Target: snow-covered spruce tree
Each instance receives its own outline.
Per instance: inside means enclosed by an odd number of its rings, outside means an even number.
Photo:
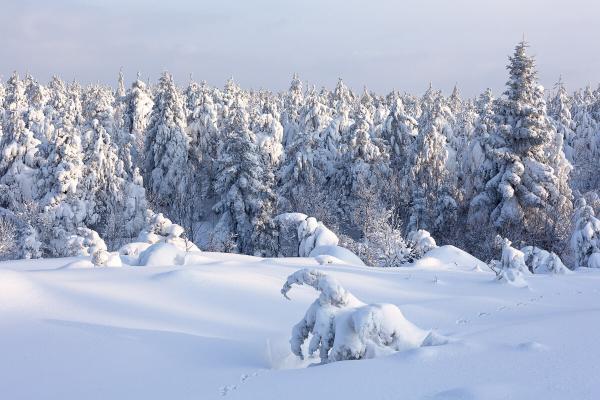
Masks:
[[[340,78],[336,87],[330,98],[331,109],[336,111],[328,126],[320,133],[320,148],[322,155],[319,159],[322,163],[321,169],[328,178],[336,172],[336,167],[339,160],[342,141],[347,135],[352,122],[349,117],[352,108],[354,96],[348,87],[347,87]]]
[[[556,91],[555,95],[550,101],[548,109],[548,113],[551,118],[557,132],[562,135],[565,155],[569,162],[574,163],[574,152],[573,148],[575,123],[573,121],[570,109],[571,109],[570,98],[561,77],[559,80],[555,86]]]
[[[312,334],[308,348],[308,356],[318,351],[321,363],[325,363],[346,360],[356,360],[375,357],[422,346],[444,344],[444,339],[433,333],[421,330],[406,319],[395,305],[382,303],[368,305],[362,302],[341,286],[337,280],[317,270],[302,269],[289,276],[280,292],[289,300],[288,294],[294,285],[309,285],[320,293],[319,298],[312,303],[302,320],[293,327],[290,342],[292,352],[303,360],[305,355],[302,346]]]
[[[484,191],[486,183],[495,175],[495,161],[492,156],[492,149],[498,146],[498,137],[492,134],[495,130],[494,111],[494,99],[491,89],[488,89],[480,95],[475,104],[475,111],[477,115],[474,125],[472,136],[465,150],[465,154],[462,160],[463,181],[465,197],[467,201],[471,201],[476,195]],[[478,216],[474,216],[473,219],[478,219]]]
[[[195,108],[189,117],[187,130],[190,141],[188,159],[188,169],[189,183],[188,190],[193,194],[190,206],[190,218],[194,221],[204,218],[209,210],[203,209],[202,202],[214,196],[214,181],[216,173],[216,163],[220,134],[218,126],[218,116],[217,107],[214,103],[211,92],[202,84],[199,88],[198,98],[195,99]]]
[[[114,100],[110,90],[99,86],[92,86],[86,90],[83,103],[84,114],[86,122],[82,128],[84,174],[79,187],[83,199],[87,204],[87,214],[84,221],[86,226],[97,231],[106,240],[113,240],[120,236],[116,230],[126,224],[119,217],[121,206],[124,202],[123,196],[126,175],[123,164],[119,159],[117,149],[112,140],[116,126],[113,119],[113,104]]]
[[[572,108],[573,120],[575,124],[575,135],[572,142],[573,152],[573,163],[575,167],[572,175],[572,186],[581,192],[585,192],[596,189],[600,187],[600,177],[597,172],[600,167],[600,119],[595,119],[592,110],[594,102],[591,91],[587,90],[583,93],[576,94]]]
[[[419,122],[419,134],[411,149],[410,166],[407,182],[412,199],[408,231],[423,229],[434,232],[441,232],[449,229],[456,219],[457,204],[454,198],[454,187],[452,173],[448,168],[448,148],[447,139],[443,132],[448,125],[444,117],[442,96],[438,93],[429,103],[424,103],[424,109]]]
[[[287,147],[293,143],[300,128],[300,114],[305,100],[301,82],[297,74],[294,74],[288,92],[285,93],[284,98],[284,107],[281,116],[281,122],[283,129],[283,137],[282,141],[283,145]]]
[[[357,216],[355,209],[362,208],[362,199],[356,195],[367,190],[374,190],[379,193],[378,187],[386,178],[389,174],[389,157],[383,145],[371,139],[371,131],[372,127],[369,121],[369,111],[365,106],[360,105],[352,125],[342,144],[340,162],[340,166],[337,172],[330,181],[335,189],[335,194],[340,209],[344,211],[343,219],[351,221],[352,228],[364,226],[365,221],[352,218]],[[365,232],[361,230],[361,237]]]
[[[48,99],[47,89],[33,78],[30,78],[25,89],[25,93],[27,98],[28,108],[25,120],[27,129],[32,132],[34,136],[40,143],[39,147],[43,148],[47,146],[48,136],[48,125],[45,112]],[[38,152],[42,158],[43,157],[43,153],[40,148]]]
[[[534,59],[526,54],[527,43],[521,42],[517,46],[508,66],[509,79],[504,97],[497,100],[495,107],[496,128],[493,134],[498,145],[490,149],[488,157],[495,160],[496,172],[486,184],[485,189],[471,201],[471,213],[490,218],[484,223],[492,224],[501,234],[519,242],[559,252],[561,243],[567,236],[565,229],[571,210],[571,192],[567,182],[570,165],[564,155],[561,135],[557,133],[547,115],[542,87],[537,84]]]
[[[375,106],[373,97],[365,85],[363,93],[359,101],[356,105],[355,114],[360,113],[362,114],[364,118],[371,128],[371,132],[373,137],[379,137],[381,136],[379,131],[375,132],[379,127],[376,126],[375,121],[376,106]]]
[[[41,210],[37,223],[40,230],[40,239],[44,244],[43,251],[45,255],[54,256],[62,256],[71,255],[66,245],[67,238],[77,233],[77,228],[82,226],[87,214],[87,209],[83,194],[82,183],[84,171],[83,154],[79,124],[81,118],[81,107],[79,94],[76,88],[68,87],[59,79],[55,77],[51,80],[49,87],[49,98],[47,112],[51,125],[50,130],[51,134],[48,144],[48,157],[42,169],[40,180],[40,190],[41,196],[38,203]]]
[[[87,173],[84,179],[84,185],[91,181],[98,189],[94,190],[95,194],[95,206],[100,215],[99,225],[87,224],[100,232],[107,241],[110,248],[114,248],[126,241],[136,236],[145,225],[147,204],[142,177],[138,168],[132,163],[133,136],[128,133],[123,121],[110,123],[110,104],[105,99],[110,99],[110,92],[101,91],[95,96],[97,100],[92,100],[91,111],[95,116],[91,116],[91,123],[84,128],[84,137],[90,132],[95,138],[94,148],[91,154],[88,147],[84,160],[86,167],[92,165],[94,170]],[[118,93],[120,100],[116,102],[118,108],[114,112],[116,116],[126,109],[126,102],[124,85],[121,76]],[[107,130],[105,126],[113,129],[113,133]]]
[[[220,145],[217,162],[217,172],[215,186],[216,193],[220,198],[213,208],[220,215],[220,219],[215,229],[223,242],[229,238],[230,234],[234,234],[237,240],[237,246],[240,252],[248,254],[261,254],[265,255],[276,254],[274,233],[275,229],[271,220],[275,198],[272,188],[273,178],[264,167],[262,157],[257,145],[254,133],[250,131],[246,104],[239,93],[229,107],[227,131],[223,132],[224,138]]]
[[[0,182],[2,186],[0,190],[0,205],[10,209],[16,212],[18,207],[27,201],[34,201],[37,194],[37,177],[41,160],[38,154],[40,142],[27,127],[27,116],[28,106],[24,83],[15,72],[8,81],[4,106],[5,110],[3,124],[3,134],[0,143]]]
[[[129,134],[133,143],[131,151],[134,166],[138,168],[142,169],[144,165],[144,138],[147,127],[149,123],[152,109],[154,104],[152,99],[151,94],[146,85],[140,78],[139,72],[137,78],[133,83],[125,98],[126,108],[124,114],[124,131]]]
[[[390,154],[391,164],[395,171],[399,173],[403,173],[407,164],[407,160],[410,149],[417,136],[418,130],[418,122],[405,111],[403,101],[401,97],[396,97],[389,114],[382,128],[382,136],[388,142],[391,149]]]
[[[455,85],[451,94],[448,98],[447,104],[453,116],[457,116],[461,114],[463,110],[464,104],[460,92],[457,85]]]
[[[160,78],[153,108],[151,121],[147,129],[145,140],[145,180],[153,209],[170,211],[170,216],[180,223],[187,219],[189,201],[188,196],[187,166],[189,149],[189,138],[186,132],[186,120],[183,100],[170,74],[166,72]]]
[[[265,164],[273,171],[277,169],[283,159],[284,151],[282,142],[284,131],[280,121],[280,113],[276,102],[274,98],[268,94],[261,99],[258,105],[259,109],[256,116],[251,122],[251,129],[256,135],[257,144],[263,156]]]
[[[323,171],[318,168],[325,163],[320,160],[321,156],[319,135],[330,122],[330,116],[322,97],[312,88],[307,94],[305,103],[300,111],[299,122],[299,127],[293,141],[286,146],[284,160],[278,172],[278,207],[280,211],[301,212],[322,219],[322,215],[315,214],[315,207],[323,202],[319,198],[325,179]],[[312,200],[319,201],[313,204]]]
[[[136,156],[137,152],[135,148],[135,136],[133,136],[128,125],[129,116],[127,115],[128,109],[128,98],[126,90],[122,70],[119,74],[117,89],[113,95],[112,113],[113,121],[113,126],[110,132],[112,142],[116,145],[118,158],[123,164],[124,170],[130,177],[133,176],[134,170],[137,166],[134,160]]]
[[[194,111],[198,106],[203,95],[202,90],[199,84],[190,76],[190,80],[187,87],[183,93],[185,110],[187,120],[189,125],[193,116]]]
[[[573,219],[573,231],[571,237],[571,248],[575,261],[575,267],[578,268],[591,266],[589,261],[592,254],[600,253],[600,221],[595,216],[594,210],[587,204],[585,198],[579,198],[576,203],[576,210]]]

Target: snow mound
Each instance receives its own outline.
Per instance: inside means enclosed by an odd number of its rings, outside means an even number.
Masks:
[[[487,270],[486,264],[470,254],[452,245],[447,245],[445,246],[437,247],[429,251],[420,259],[415,262],[415,266],[427,268],[445,268],[454,270],[475,271]]]
[[[315,257],[320,264],[327,263],[332,263],[339,262],[354,265],[361,266],[365,266],[364,262],[356,255],[352,252],[346,248],[335,245],[329,245],[325,246],[320,246],[316,247],[310,252],[309,257]],[[324,256],[334,257],[329,259],[325,263],[323,258],[317,258],[320,257],[326,257]]]
[[[181,236],[184,234],[184,229],[159,213],[151,216],[148,229],[141,232],[138,237],[138,241],[124,245],[119,250],[122,262],[129,265],[138,265],[142,266],[157,265],[168,265],[172,264],[181,265],[184,261],[186,253],[190,252],[199,253],[199,248],[191,241]]]
[[[140,254],[137,263],[140,266],[159,266],[178,265],[182,265],[186,255],[176,246],[170,243],[159,242],[150,246]]]
[[[280,292],[287,298],[293,285],[308,285],[320,292],[319,298],[312,303],[302,320],[293,327],[290,342],[292,352],[301,359],[305,359],[302,346],[311,335],[308,350],[310,355],[318,351],[322,363],[372,358],[422,346],[429,333],[420,329],[406,319],[398,307],[392,304],[364,304],[341,286],[337,280],[317,270],[302,269],[289,276]]]
[[[93,268],[95,267],[91,260],[90,259],[86,257],[85,259],[81,259],[79,260],[73,261],[60,268],[62,269],[72,269],[89,268]]]

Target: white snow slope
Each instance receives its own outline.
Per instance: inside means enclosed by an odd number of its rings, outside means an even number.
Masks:
[[[493,281],[494,274],[477,268],[477,260],[452,247],[437,248],[415,265],[397,269],[380,269],[342,264],[319,265],[313,258],[263,259],[246,256],[204,253],[199,265],[107,268],[61,268],[74,259],[0,262],[0,399],[29,399],[260,399],[600,399],[600,271],[581,271],[567,275],[539,275],[528,277],[529,287],[520,289]],[[302,267],[318,268],[337,278],[344,287],[367,303],[389,302],[398,305],[408,320],[425,329],[433,329],[452,340],[447,345],[415,349],[376,359],[340,362],[305,368],[316,359],[301,362],[291,355],[288,342],[291,329],[318,294],[305,286],[291,292],[291,303],[281,296],[280,289],[288,275]]]

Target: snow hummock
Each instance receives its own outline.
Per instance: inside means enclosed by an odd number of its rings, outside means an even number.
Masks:
[[[310,253],[309,256],[312,257],[319,257],[328,256],[332,257],[339,262],[360,266],[364,266],[364,263],[359,257],[349,250],[343,247],[335,245],[323,245],[315,247]]]

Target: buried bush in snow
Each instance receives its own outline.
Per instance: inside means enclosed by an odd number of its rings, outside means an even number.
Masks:
[[[568,268],[563,263],[557,254],[542,249],[534,246],[527,246],[520,249],[524,256],[525,263],[529,270],[531,272],[535,274],[564,274],[569,272]]]
[[[418,229],[420,230],[410,232],[407,237],[409,244],[413,249],[412,254],[417,258],[421,258],[424,254],[433,249],[437,247],[435,240],[431,236],[429,232],[423,229]]]
[[[530,272],[525,262],[525,254],[521,251],[516,249],[511,246],[512,242],[508,239],[497,236],[496,241],[502,244],[502,253],[501,260],[492,260],[489,265],[489,266],[496,274],[499,280],[518,286],[528,286],[522,274],[529,274]]]
[[[298,237],[300,241],[299,248],[299,257],[307,257],[314,248],[321,246],[334,246],[338,245],[339,241],[338,237],[321,222],[317,221],[315,217],[310,217],[303,221],[302,221],[298,227]]]
[[[419,347],[423,345],[437,345],[446,343],[446,339],[430,332],[423,331],[404,318],[401,311],[394,304],[364,304],[341,286],[337,280],[317,270],[302,269],[289,276],[281,291],[286,298],[293,285],[308,285],[320,292],[319,298],[312,303],[302,320],[293,327],[290,341],[292,353],[304,360],[302,346],[311,334],[308,351],[311,355],[318,351],[322,363],[345,360],[353,360],[376,357],[398,351]]]
[[[161,265],[168,265],[168,260],[173,261],[178,257],[180,252],[196,251],[200,251],[194,243],[187,239],[180,237],[184,234],[184,229],[159,213],[151,215],[148,228],[140,233],[138,237],[138,242],[130,243],[120,248],[119,253],[126,263],[133,265],[145,265],[151,259],[155,262]],[[163,255],[151,257],[151,252],[159,251]],[[166,257],[165,252],[172,254]]]
[[[576,267],[596,267],[597,262],[592,256],[600,253],[600,220],[595,217],[594,210],[586,202],[585,198],[579,198],[576,205],[577,209],[574,216],[574,229],[571,238],[571,247],[576,259]]]
[[[329,229],[321,222],[314,218],[301,213],[285,213],[277,216],[274,220],[278,227],[279,232],[278,239],[279,256],[288,257],[308,257],[313,249],[322,246],[337,246],[339,242],[337,235]]]
[[[138,237],[138,241],[153,244],[161,242],[165,242],[173,245],[181,250],[188,251],[200,251],[194,243],[182,236],[184,233],[184,229],[179,225],[174,223],[169,219],[165,217],[162,213],[151,215],[148,229],[142,231]]]
[[[117,254],[108,252],[107,247],[103,239],[99,236],[97,232],[88,228],[78,228],[77,230],[78,234],[70,236],[67,243],[71,253],[72,254],[84,256],[91,256],[91,260],[94,266],[122,266],[121,261]]]

